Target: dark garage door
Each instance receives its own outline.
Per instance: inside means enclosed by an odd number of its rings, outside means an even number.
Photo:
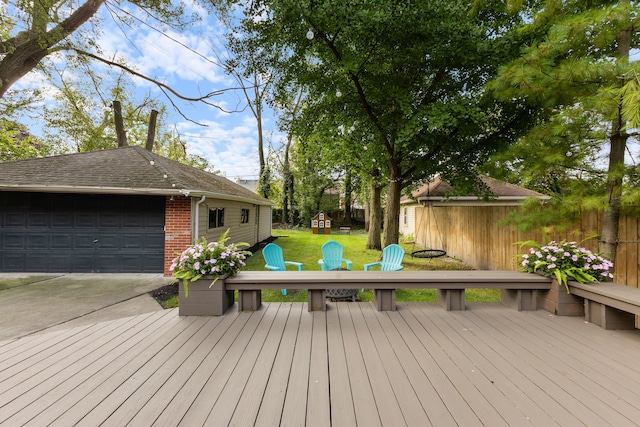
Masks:
[[[152,196],[87,195],[12,192],[0,192],[0,272],[127,272],[162,273],[164,256],[164,232],[165,198]]]

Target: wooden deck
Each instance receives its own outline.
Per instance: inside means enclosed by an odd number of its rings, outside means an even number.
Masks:
[[[327,312],[307,312],[306,303],[266,303],[259,311],[238,313],[235,308],[221,317],[179,317],[177,309],[0,342],[0,425],[201,426],[429,426],[526,426],[637,426],[640,419],[640,331],[606,331],[579,318],[556,317],[545,311],[520,312],[495,304],[469,304],[466,311],[448,312],[433,303],[399,303],[396,312],[377,312],[371,303],[328,303]]]

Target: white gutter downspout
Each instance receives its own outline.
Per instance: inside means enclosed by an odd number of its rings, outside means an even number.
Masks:
[[[201,199],[196,203],[195,219],[194,234],[194,241],[195,243],[198,239],[198,235],[199,217],[199,213],[200,205],[205,202],[207,196],[203,195]]]

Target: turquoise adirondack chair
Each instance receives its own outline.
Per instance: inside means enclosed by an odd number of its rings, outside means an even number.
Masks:
[[[352,261],[342,258],[343,252],[343,246],[339,243],[335,241],[329,241],[322,245],[322,252],[323,258],[317,262],[320,264],[322,271],[327,271],[339,268],[342,268],[343,262],[346,266],[347,270],[352,270]]]
[[[264,259],[266,263],[265,268],[271,271],[287,271],[286,265],[296,266],[300,272],[303,270],[303,263],[290,261],[285,261],[283,255],[283,251],[281,247],[273,243],[269,243],[263,248],[262,253]],[[283,295],[286,295],[286,289],[282,289],[281,291]]]
[[[402,263],[405,253],[402,247],[396,244],[391,244],[384,248],[382,256],[382,261],[370,263],[364,265],[364,270],[368,271],[370,267],[376,266],[380,266],[380,271],[397,271],[403,269]]]

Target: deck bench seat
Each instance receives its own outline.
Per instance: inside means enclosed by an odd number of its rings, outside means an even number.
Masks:
[[[437,289],[439,303],[448,311],[465,309],[464,289],[477,288],[502,289],[502,303],[520,311],[537,310],[536,290],[548,290],[551,285],[551,279],[539,275],[510,271],[486,271],[470,270],[468,271],[397,271],[391,272],[369,271],[305,271],[271,272],[267,273],[251,271],[241,272],[225,281],[226,290],[238,290],[238,307],[240,311],[249,310],[257,310],[261,304],[261,289],[296,289],[308,291],[308,311],[326,310],[325,289],[373,289],[376,307],[380,311],[391,311],[396,309],[396,289],[411,288]]]
[[[584,298],[584,302],[585,320],[600,326],[605,329],[634,329],[636,324],[635,316],[640,314],[640,289],[610,282],[604,282],[596,284],[581,284],[577,282],[570,281],[569,286],[571,294]]]

